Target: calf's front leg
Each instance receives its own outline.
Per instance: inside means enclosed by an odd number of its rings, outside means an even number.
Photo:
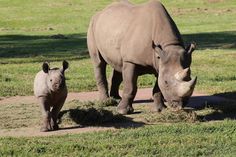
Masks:
[[[46,97],[39,97],[38,99],[40,106],[42,114],[43,122],[42,126],[40,130],[41,132],[45,132],[50,131],[53,129],[51,125],[51,119],[50,106],[49,102],[48,102]]]
[[[51,123],[51,127],[52,125],[53,130],[58,130],[59,128],[57,121],[58,117],[60,111],[63,106],[64,102],[65,102],[65,98],[63,98],[64,100],[60,101],[60,103],[55,104],[52,109],[51,114],[52,118]]]

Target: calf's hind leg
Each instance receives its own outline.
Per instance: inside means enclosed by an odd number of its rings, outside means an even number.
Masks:
[[[113,71],[111,79],[111,83],[110,96],[116,99],[121,99],[120,95],[119,94],[119,87],[122,81],[122,73],[119,72],[114,69],[113,70]]]

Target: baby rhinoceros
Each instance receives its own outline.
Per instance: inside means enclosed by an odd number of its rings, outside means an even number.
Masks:
[[[63,61],[62,68],[54,68],[50,69],[48,63],[43,63],[41,71],[37,73],[37,74],[34,81],[34,94],[38,100],[38,101],[40,105],[43,117],[43,125],[40,131],[44,132],[48,131],[57,130],[59,129],[57,122],[58,115],[66,99],[67,95],[67,89],[66,85],[64,72],[68,67],[69,65],[67,61]]]

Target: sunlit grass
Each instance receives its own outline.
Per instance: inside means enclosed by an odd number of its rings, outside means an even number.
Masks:
[[[215,156],[236,156],[236,144],[235,121],[230,119],[235,119],[235,102],[224,103],[214,108],[208,106],[204,109],[187,112],[182,112],[178,114],[166,110],[160,114],[151,112],[148,105],[134,105],[136,111],[141,113],[125,116],[117,115],[116,106],[97,102],[82,102],[74,101],[65,104],[61,112],[60,127],[80,125],[100,125],[105,122],[136,123],[140,121],[156,125],[142,126],[138,128],[120,129],[115,131],[111,131],[52,137],[18,138],[0,138],[0,156]],[[26,1],[18,0],[1,0],[0,6],[0,97],[4,97],[16,95],[32,95],[34,75],[41,69],[42,62],[50,61],[52,67],[61,66],[61,61],[65,59],[69,61],[70,67],[66,72],[67,84],[69,92],[75,92],[97,90],[91,61],[88,56],[86,41],[86,33],[90,18],[95,13],[111,2],[110,0],[67,0],[59,0],[55,1],[43,0]],[[236,54],[236,19],[236,5],[235,0],[162,0],[165,6],[176,23],[186,43],[193,41],[197,43],[199,49],[193,53],[192,75],[198,76],[197,91],[224,96],[230,98],[235,98],[236,80],[235,62]],[[25,104],[4,104],[0,106],[0,129],[15,129],[27,127],[39,127],[41,115],[38,104]],[[138,87],[153,87],[155,80],[154,76],[146,75],[139,78]],[[130,0],[138,4],[148,0]],[[209,121],[222,120],[221,122],[207,122]],[[112,72],[109,66],[107,74]]]

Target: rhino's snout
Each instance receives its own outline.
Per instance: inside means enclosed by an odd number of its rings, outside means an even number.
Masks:
[[[55,90],[59,90],[60,85],[58,84],[60,83],[55,83],[53,86],[53,87]]]
[[[183,103],[180,101],[173,101],[169,102],[165,102],[165,105],[169,107],[170,109],[174,111],[178,111],[183,109]]]
[[[53,91],[59,91],[61,88],[62,90],[65,85],[66,84],[62,83],[63,81],[59,82],[57,82],[53,84],[52,85]]]
[[[182,105],[174,103],[172,104],[171,105],[172,110],[177,111],[182,110],[183,109]]]

